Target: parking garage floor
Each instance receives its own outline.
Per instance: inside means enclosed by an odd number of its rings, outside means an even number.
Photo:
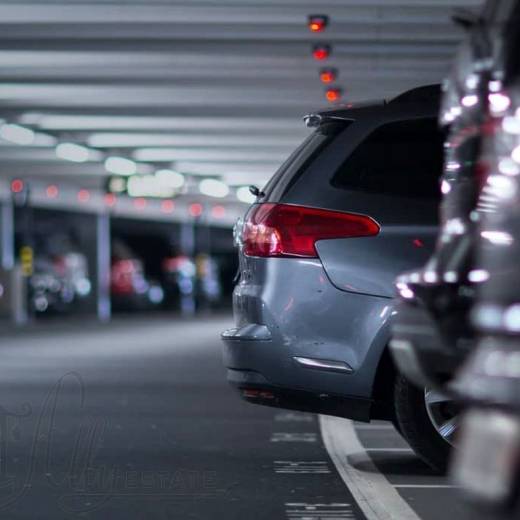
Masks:
[[[0,513],[11,519],[66,518],[103,519],[294,519],[307,520],[360,518],[415,519],[460,518],[463,513],[456,499],[456,491],[443,478],[433,475],[409,450],[392,427],[384,423],[354,424],[349,421],[257,407],[242,402],[226,385],[218,333],[231,322],[226,316],[194,321],[153,317],[115,320],[111,325],[80,323],[43,324],[15,333],[3,332],[0,337]]]

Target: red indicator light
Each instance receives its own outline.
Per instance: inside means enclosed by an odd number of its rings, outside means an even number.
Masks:
[[[328,17],[324,15],[311,15],[308,19],[308,27],[311,32],[318,33],[324,31],[328,24]]]
[[[145,198],[139,197],[141,198],[136,198],[134,201],[134,205],[138,210],[142,210],[146,208],[147,204],[147,202]]]
[[[189,206],[189,212],[192,217],[198,217],[202,215],[203,211],[203,206],[198,203],[194,203]]]
[[[46,194],[48,198],[57,198],[59,194],[59,191],[57,186],[55,185],[48,185],[46,189]]]
[[[214,218],[222,218],[225,216],[226,210],[224,206],[219,205],[212,207],[212,211],[211,213]]]
[[[337,73],[336,69],[322,69],[320,72],[320,80],[325,84],[329,84],[334,82],[337,78]]]
[[[367,216],[300,206],[268,203],[254,205],[244,224],[241,238],[244,245],[244,253],[250,256],[267,257],[301,257],[314,258],[318,256],[315,246],[316,242],[320,240],[373,236],[379,233],[380,227],[374,220]]]
[[[161,204],[161,211],[164,213],[171,213],[174,211],[175,207],[175,205],[173,201],[171,200],[163,200]]]
[[[104,195],[104,202],[106,206],[111,207],[115,206],[117,202],[117,198],[116,198],[115,194],[109,193]]]
[[[332,103],[340,101],[342,96],[342,92],[341,89],[337,88],[331,88],[326,90],[326,99],[330,102]]]
[[[90,199],[90,193],[88,190],[84,189],[83,189],[78,192],[77,197],[78,201],[84,203],[89,201]]]
[[[315,60],[321,61],[325,60],[330,56],[331,52],[331,50],[330,46],[326,45],[316,45],[313,49],[313,56]]]
[[[14,193],[21,193],[24,189],[24,181],[20,179],[14,179],[11,183],[11,192]]]
[[[424,244],[422,240],[418,239],[414,239],[413,241],[413,245],[417,248],[421,248],[424,247]]]

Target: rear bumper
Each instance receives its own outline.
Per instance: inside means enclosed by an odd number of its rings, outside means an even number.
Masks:
[[[327,413],[328,402],[336,400],[363,401],[364,410],[369,409],[375,375],[383,352],[388,344],[393,303],[391,299],[338,290],[329,280],[320,261],[316,259],[247,259],[242,280],[234,290],[234,310],[236,327],[222,333],[224,366],[230,370],[229,377],[231,384],[257,384],[276,389],[276,402],[296,402],[295,407],[301,409],[300,399],[281,397],[296,393],[314,404],[304,408],[320,413]],[[361,417],[362,413],[349,414],[341,412],[336,414],[346,417]],[[330,398],[315,400],[313,396],[330,396]]]
[[[297,356],[291,356],[298,351],[288,350],[281,342],[274,340],[269,329],[265,325],[249,324],[239,328],[230,329],[222,334],[224,363],[227,368],[227,379],[243,399],[251,403],[275,407],[342,417],[362,421],[370,421],[372,403],[369,390],[363,395],[351,395],[353,389],[371,385],[377,363],[371,361],[356,372],[347,363],[319,358],[303,358],[304,360],[319,359],[321,362],[309,367]],[[320,356],[318,348],[314,356]]]
[[[262,374],[252,371],[227,369],[227,380],[237,391],[242,399],[250,403],[278,408],[336,416],[366,422],[370,421],[371,400],[354,397],[342,396],[299,390],[272,385]]]

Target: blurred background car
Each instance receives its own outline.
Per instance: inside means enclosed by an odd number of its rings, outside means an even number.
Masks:
[[[164,291],[161,285],[157,282],[149,279],[145,274],[142,260],[136,256],[134,252],[121,240],[114,240],[112,247],[111,280],[110,279],[112,301],[114,308],[118,310],[130,310],[134,309],[141,310],[151,309],[159,307],[162,303],[164,299]]]
[[[51,313],[63,313],[72,310],[74,306],[89,296],[91,292],[91,283],[89,275],[87,258],[79,249],[72,238],[66,234],[57,234],[49,237],[39,245],[38,252],[34,264],[34,272],[30,280],[29,293],[30,304],[34,312],[38,314]]]
[[[208,310],[218,305],[222,295],[222,289],[220,279],[220,272],[218,262],[210,255],[205,253],[201,253],[196,256],[195,261],[197,277],[197,304],[198,308]]]
[[[438,130],[439,88],[433,85],[408,92],[389,102],[309,115],[305,121],[317,130],[302,144],[258,195],[236,235],[239,247],[240,277],[234,295],[236,327],[223,333],[225,362],[229,380],[249,402],[341,416],[359,420],[384,419],[393,421],[420,456],[436,469],[444,469],[450,447],[435,427],[429,407],[436,405],[424,388],[418,390],[396,372],[387,349],[393,315],[393,280],[400,271],[423,264],[431,253],[435,239],[443,152],[443,134]]]
[[[165,298],[165,305],[169,308],[179,309],[181,312],[190,313],[195,310],[194,299],[196,280],[196,265],[187,255],[178,254],[164,258],[162,264],[164,282]]]

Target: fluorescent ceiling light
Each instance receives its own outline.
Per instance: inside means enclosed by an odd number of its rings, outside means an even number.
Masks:
[[[254,147],[248,148],[226,149],[210,149],[202,147],[198,148],[142,148],[137,150],[133,155],[136,161],[151,162],[167,162],[192,160],[199,161],[217,162],[222,161],[253,162],[273,161],[280,164],[287,158],[287,154],[279,151],[258,151]]]
[[[254,134],[250,135],[242,131],[235,131],[235,133],[210,133],[201,129],[200,133],[182,133],[177,134],[167,133],[139,133],[135,132],[121,133],[93,133],[88,140],[89,145],[96,148],[105,148],[174,147],[239,147],[244,146],[281,148],[288,152],[297,146],[301,140],[299,136],[265,135]]]
[[[119,157],[113,156],[106,159],[104,164],[107,171],[116,174],[126,176],[134,175],[137,171],[137,164],[133,161],[129,159],[123,157]]]
[[[224,182],[230,186],[238,186],[249,185],[254,184],[258,186],[264,186],[267,182],[271,176],[271,174],[267,174],[264,172],[245,172],[233,171],[222,173],[220,176]]]
[[[175,189],[164,185],[158,178],[153,175],[143,175],[145,176],[136,175],[129,178],[127,184],[127,193],[132,197],[154,197],[161,198],[174,196],[176,192]]]
[[[35,139],[35,135],[34,131],[28,128],[19,125],[13,124],[3,124],[0,128],[0,137],[7,141],[20,145],[32,145]]]
[[[238,200],[245,203],[253,203],[256,199],[256,198],[250,191],[248,186],[242,186],[237,189],[236,194]]]
[[[184,185],[185,181],[185,177],[181,173],[171,170],[165,169],[155,171],[155,176],[160,183],[171,188],[176,189],[180,189]]]
[[[48,147],[52,147],[56,145],[57,141],[55,137],[51,135],[38,132],[35,132],[35,136],[34,141],[32,144],[32,146]]]
[[[221,181],[214,179],[205,179],[199,182],[199,191],[203,194],[209,196],[220,198],[226,197],[229,193],[229,188],[226,184]]]
[[[51,148],[56,146],[57,140],[54,136],[47,134],[35,132],[32,142],[28,143],[31,147],[40,148]],[[26,143],[15,143],[11,140],[4,140],[0,139],[0,147],[12,147],[14,143],[18,145]]]
[[[269,136],[271,131],[288,131],[292,134],[308,135],[305,129],[292,118],[283,119],[263,118],[203,117],[172,117],[106,116],[64,115],[52,115],[35,112],[26,112],[19,120],[22,124],[37,125],[41,128],[56,130],[169,130],[177,129],[182,130],[198,130],[202,129],[211,130],[265,130]]]
[[[175,161],[175,169],[180,172],[192,175],[211,176],[224,176],[229,177],[234,176],[237,178],[241,175],[250,175],[255,177],[260,177],[269,179],[279,166],[279,162],[261,161],[263,162],[241,162],[237,163],[214,161],[210,163],[194,161]],[[250,178],[243,182],[238,182],[237,184],[249,184],[251,180]]]
[[[56,146],[56,156],[62,159],[74,162],[80,163],[89,161],[90,155],[90,150],[86,147],[73,143],[61,143]]]

